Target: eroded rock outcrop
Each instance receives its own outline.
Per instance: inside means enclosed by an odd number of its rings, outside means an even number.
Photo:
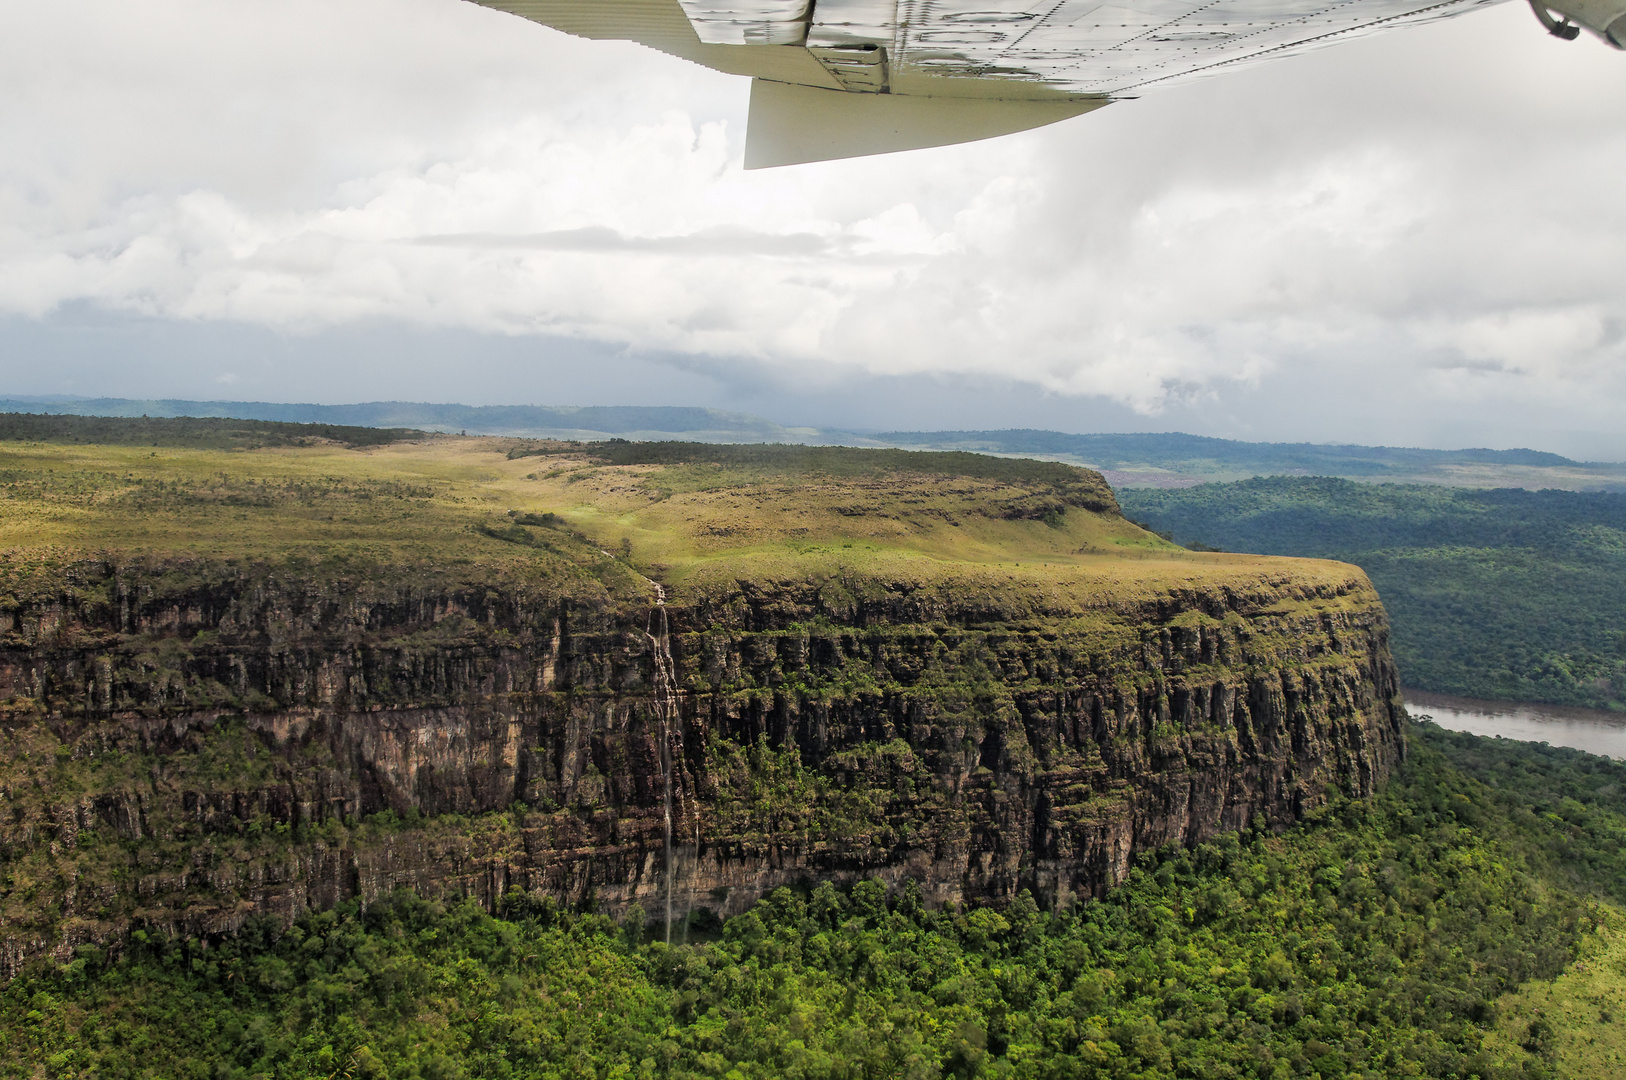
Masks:
[[[667,880],[661,758],[647,606],[517,586],[415,587],[412,574],[314,580],[291,568],[93,562],[72,564],[57,591],[14,598],[0,616],[0,690],[4,719],[0,838],[6,855],[0,971],[149,925],[183,936],[228,933],[259,913],[288,920],[304,909],[405,887],[492,900],[515,888],[619,911],[634,903],[658,912]],[[1404,753],[1383,608],[1357,569],[1301,578],[1286,564],[1239,587],[1232,583],[1094,596],[993,615],[984,602],[885,581],[837,592],[813,582],[747,583],[676,598],[669,609],[678,719],[670,728],[674,885],[680,903],[733,912],[779,884],[863,876],[916,877],[934,900],[1008,897],[1027,887],[1049,903],[1098,894],[1123,878],[1136,852],[1263,822],[1286,826],[1335,791],[1370,794]]]

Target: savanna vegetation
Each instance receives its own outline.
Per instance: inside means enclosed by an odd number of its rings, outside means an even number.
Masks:
[[[69,426],[56,441],[0,439],[0,545],[24,562],[61,561],[73,553],[286,561],[363,573],[367,566],[419,566],[424,573],[485,572],[490,566],[559,567],[644,594],[655,577],[681,601],[685,586],[742,580],[843,580],[855,587],[955,588],[1011,598],[1011,609],[1112,589],[1126,597],[1200,581],[1250,589],[1286,578],[1348,581],[1348,568],[1192,553],[1139,528],[1118,515],[1111,491],[1096,474],[1062,464],[962,454],[767,445],[726,447],[687,443],[573,443],[438,436],[360,444],[307,431],[279,444],[271,423],[43,417]]]
[[[510,458],[587,453],[593,460],[615,465],[711,465],[732,473],[748,471],[764,476],[882,477],[899,473],[919,473],[1045,485],[1091,497],[1102,509],[1113,505],[1110,491],[1092,475],[1064,463],[1045,460],[997,457],[973,452],[887,449],[776,444],[713,444],[679,441],[641,442],[613,439],[590,444],[550,443],[520,445],[509,452]]]
[[[0,413],[0,441],[37,441],[76,444],[183,447],[210,449],[245,449],[282,446],[310,446],[324,441],[350,447],[382,445],[407,439],[424,438],[424,432],[406,429],[201,417],[174,418],[81,416],[37,413]]]
[[[780,890],[725,924],[699,917],[668,946],[636,910],[620,921],[511,894],[495,915],[468,905],[428,903],[406,894],[308,916],[286,932],[264,922],[217,941],[173,940],[142,931],[120,957],[87,948],[64,966],[33,969],[0,992],[1,1061],[9,1075],[60,1077],[1137,1077],[1575,1077],[1576,1061],[1620,1064],[1623,1028],[1606,1003],[1622,989],[1620,968],[1597,968],[1583,985],[1572,972],[1618,948],[1618,904],[1626,901],[1626,767],[1575,752],[1481,739],[1415,727],[1409,764],[1376,800],[1338,802],[1282,835],[1256,831],[1145,858],[1125,885],[1100,901],[1046,913],[1025,895],[1003,909],[926,905],[912,885]]]
[[[1271,477],[1178,490],[1129,489],[1118,493],[1127,514],[1181,543],[1249,552],[1342,559],[1362,566],[1376,585],[1392,618],[1394,653],[1408,687],[1478,697],[1626,709],[1626,493],[1507,489],[1471,490],[1433,486],[1374,485],[1320,477]]]

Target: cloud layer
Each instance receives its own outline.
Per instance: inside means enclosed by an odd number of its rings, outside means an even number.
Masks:
[[[39,320],[72,303],[162,320],[235,322],[306,335],[363,323],[596,342],[819,392],[863,379],[925,377],[1019,383],[1053,395],[1103,397],[1144,415],[1229,417],[1258,434],[1262,402],[1283,410],[1345,409],[1356,428],[1400,395],[1420,417],[1462,408],[1490,426],[1533,410],[1550,426],[1612,427],[1626,395],[1626,202],[1618,194],[1626,166],[1626,58],[1592,42],[1558,43],[1514,5],[1148,95],[1048,129],[969,146],[755,173],[740,169],[747,83],[628,45],[581,41],[455,0],[89,0],[73,5],[10,5],[0,20],[0,314]]]

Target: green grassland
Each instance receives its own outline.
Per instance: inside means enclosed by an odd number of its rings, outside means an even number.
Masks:
[[[0,1070],[12,1076],[127,1078],[483,1077],[878,1078],[882,1077],[1195,1078],[1476,1077],[1493,1080],[1614,1076],[1625,1027],[1620,938],[1626,892],[1626,766],[1574,752],[1476,738],[1414,727],[1410,761],[1378,798],[1334,803],[1284,835],[1255,830],[1142,858],[1126,884],[1101,902],[1045,913],[1024,896],[1004,909],[924,905],[912,887],[781,890],[723,925],[701,916],[672,945],[650,940],[640,911],[619,922],[511,893],[495,916],[473,906],[428,903],[409,896],[307,916],[287,933],[261,923],[214,945],[140,934],[121,957],[87,947],[63,966],[35,968],[0,991]]]
[[[750,581],[826,580],[996,595],[1017,608],[1076,609],[1197,584],[1236,586],[1348,583],[1349,567],[1189,552],[1125,521],[1098,475],[1066,465],[964,454],[778,446],[613,443],[581,444],[419,435],[387,442],[348,441],[352,428],[290,436],[286,426],[246,421],[193,422],[52,417],[54,441],[0,440],[0,543],[14,587],[29,567],[54,566],[85,552],[223,560],[305,560],[312,572],[386,565],[445,575],[493,572],[553,575],[606,595],[648,598],[650,577],[667,584],[679,601]]]
[[[1626,710],[1626,493],[1506,490],[1479,491],[1447,487],[1363,484],[1322,477],[1273,477],[1173,491],[1127,490],[1119,493],[1127,514],[1178,541],[1241,551],[1338,559],[1358,564],[1371,576],[1394,622],[1394,652],[1406,685],[1419,689],[1484,698],[1546,702]]]

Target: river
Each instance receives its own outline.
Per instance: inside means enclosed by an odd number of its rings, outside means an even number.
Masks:
[[[1626,760],[1626,714],[1563,706],[1481,700],[1407,690],[1402,693],[1406,707],[1414,718],[1430,717],[1443,728],[1477,734],[1570,747],[1619,760]]]

